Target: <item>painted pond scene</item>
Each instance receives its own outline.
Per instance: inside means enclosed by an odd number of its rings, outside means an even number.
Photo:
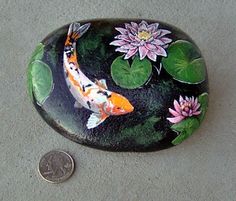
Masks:
[[[74,22],[64,26],[54,31],[38,44],[29,62],[27,73],[28,79],[27,84],[30,97],[34,105],[39,113],[49,125],[61,134],[74,141],[95,148],[111,151],[153,151],[168,148],[179,144],[192,135],[195,130],[199,127],[204,118],[208,104],[208,83],[206,65],[199,49],[190,37],[178,28],[159,21],[147,20],[124,20],[105,19]]]

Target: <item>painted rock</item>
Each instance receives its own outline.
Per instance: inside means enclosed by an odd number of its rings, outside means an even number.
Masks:
[[[30,60],[28,70],[28,90],[35,107],[48,124],[64,136],[74,141],[88,146],[111,151],[143,151],[158,150],[171,147],[180,143],[189,137],[199,127],[206,113],[208,102],[207,74],[204,60],[198,48],[191,38],[183,32],[175,27],[158,21],[142,20],[93,20],[72,23],[64,26],[48,35],[36,48]]]

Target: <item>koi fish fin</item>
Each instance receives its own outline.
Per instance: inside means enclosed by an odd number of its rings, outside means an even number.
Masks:
[[[97,85],[105,89],[108,89],[106,82],[106,80],[105,79],[97,80],[96,78],[95,82]]]
[[[84,107],[77,101],[75,101],[74,106],[74,108],[79,108],[77,109]]]
[[[104,115],[97,113],[92,113],[90,116],[86,125],[88,129],[94,128],[98,126],[100,124],[105,121],[105,120],[108,116],[109,115]]]
[[[89,28],[91,24],[89,23],[87,23],[81,26],[80,23],[74,23],[70,24],[68,32],[68,36],[70,36],[70,37],[73,41],[77,41]]]

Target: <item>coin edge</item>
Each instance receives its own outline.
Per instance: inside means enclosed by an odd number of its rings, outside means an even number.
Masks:
[[[49,183],[56,184],[62,183],[63,182],[67,180],[73,175],[75,168],[75,163],[73,157],[68,153],[62,150],[60,150],[56,149],[58,150],[53,150],[46,153],[40,158],[38,165],[38,172],[41,178]],[[45,156],[49,154],[51,152],[58,152],[66,154],[70,159],[72,163],[72,168],[70,173],[69,176],[62,180],[54,181],[49,180],[47,179],[41,174],[40,169],[40,163],[41,161],[44,157]]]

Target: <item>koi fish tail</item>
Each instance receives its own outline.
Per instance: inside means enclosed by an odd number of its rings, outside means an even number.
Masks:
[[[89,23],[87,23],[81,26],[80,23],[72,23],[72,25],[71,23],[68,31],[68,35],[70,38],[71,42],[76,42],[89,28],[91,24]]]

